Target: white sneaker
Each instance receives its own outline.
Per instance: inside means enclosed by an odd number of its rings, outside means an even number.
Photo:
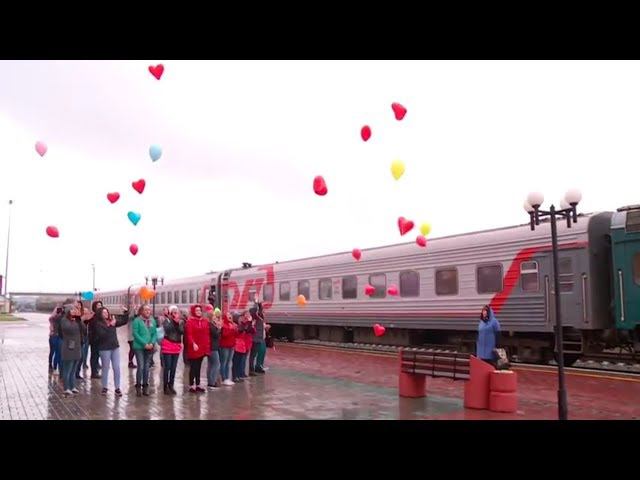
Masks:
[[[228,379],[222,382],[223,385],[228,386],[233,386],[235,384],[232,380]]]
[[[73,395],[72,394],[73,392],[72,391],[67,389],[68,390],[66,390],[63,392],[65,396]]]
[[[74,388],[70,391],[74,394],[78,394],[79,392],[80,391],[76,388]]]

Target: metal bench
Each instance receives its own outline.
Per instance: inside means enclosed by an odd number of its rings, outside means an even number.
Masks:
[[[470,354],[453,352],[424,351],[400,349],[399,354],[400,369],[399,376],[399,394],[403,397],[417,398],[426,396],[426,377],[443,377],[455,380],[470,380]]]

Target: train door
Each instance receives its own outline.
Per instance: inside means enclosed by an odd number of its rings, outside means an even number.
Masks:
[[[617,251],[621,254],[617,263],[617,271],[615,272],[616,290],[616,303],[618,307],[618,312],[619,328],[624,329],[632,329],[640,323],[640,242],[624,242]]]
[[[225,315],[229,310],[229,305],[230,301],[229,296],[229,279],[231,274],[230,270],[224,272],[219,275],[217,293],[217,297],[218,307]]]

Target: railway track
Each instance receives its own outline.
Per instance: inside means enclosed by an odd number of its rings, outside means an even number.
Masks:
[[[610,353],[590,354],[578,361],[571,367],[566,367],[566,369],[585,371],[622,373],[636,375],[640,375],[640,355],[633,355],[629,353]],[[291,343],[277,340],[277,344],[301,345],[312,347],[361,352],[375,353],[379,355],[392,357],[397,355],[400,348],[408,350],[442,352],[457,352],[456,347],[451,345],[424,345],[412,347],[405,347],[375,344],[353,343],[344,343],[316,340],[304,340]],[[517,366],[544,369],[557,368],[556,362],[552,361],[545,365],[541,364],[534,364],[512,360],[512,364]]]

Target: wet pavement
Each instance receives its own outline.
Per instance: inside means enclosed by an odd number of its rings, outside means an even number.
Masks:
[[[214,419],[238,420],[287,419],[557,419],[555,376],[546,372],[520,370],[519,408],[516,414],[502,414],[464,409],[462,399],[463,383],[444,379],[428,379],[428,397],[423,399],[400,399],[397,388],[397,359],[381,355],[346,352],[290,344],[278,345],[275,351],[269,349],[266,363],[270,368],[266,375],[252,377],[243,383],[200,394],[186,392],[186,373],[183,362],[179,362],[175,385],[178,395],[169,397],[162,393],[160,359],[155,357],[156,367],[151,370],[151,397],[135,397],[135,370],[127,368],[126,326],[119,329],[123,398],[115,397],[111,378],[108,396],[102,396],[100,379],[87,380],[78,384],[79,394],[65,398],[57,375],[48,373],[48,316],[43,314],[22,314],[28,322],[0,322],[0,419],[183,419],[187,420]],[[597,419],[640,419],[640,379],[606,379],[587,376],[567,375],[570,418]],[[202,372],[205,379],[206,360]]]

